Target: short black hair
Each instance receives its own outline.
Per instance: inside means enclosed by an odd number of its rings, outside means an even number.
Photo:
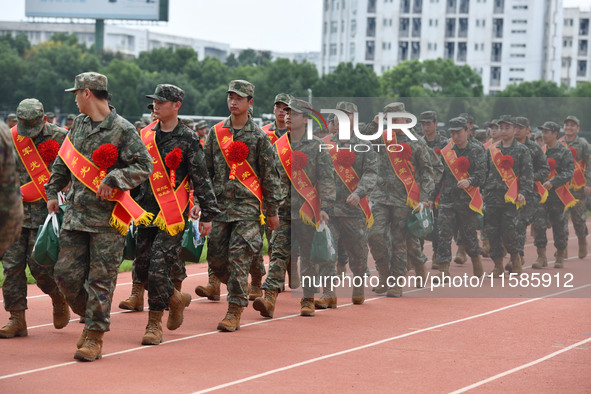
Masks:
[[[110,101],[110,94],[105,90],[97,90],[89,89],[90,91],[96,98],[104,100]]]

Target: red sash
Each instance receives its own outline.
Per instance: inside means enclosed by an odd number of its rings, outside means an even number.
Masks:
[[[214,128],[216,138],[223,156],[229,168],[232,168],[232,164],[236,164],[236,173],[235,178],[255,196],[259,200],[260,206],[260,219],[261,225],[265,223],[263,211],[263,197],[260,182],[254,170],[246,159],[240,163],[231,163],[228,158],[229,148],[233,141],[233,135],[229,128],[222,127],[223,121],[215,125]]]
[[[288,132],[276,141],[275,145],[279,158],[284,170],[298,193],[304,198],[305,202],[299,210],[300,217],[304,223],[318,227],[320,223],[320,214],[321,202],[316,189],[311,182],[304,170],[296,171],[292,173],[291,166],[291,156],[292,150],[288,136]]]
[[[490,139],[483,144],[485,150],[487,150],[492,146],[493,142],[492,138]]]
[[[407,194],[407,199],[406,204],[412,208],[414,208],[418,205],[420,197],[420,191],[417,183],[416,182],[410,162],[406,160],[402,160],[399,156],[397,152],[391,152],[387,147],[398,144],[396,134],[392,134],[392,141],[387,141],[387,132],[384,132],[383,137],[390,162],[395,173],[400,180],[404,184]]]
[[[450,143],[443,148],[441,152],[445,162],[458,182],[469,177],[468,171],[461,172],[456,163],[458,158],[456,152],[452,148],[454,143]],[[471,185],[463,190],[472,198],[469,205],[470,209],[482,215],[483,200],[480,191],[479,187],[474,187]]]
[[[586,186],[586,180],[585,175],[586,163],[582,160],[577,161],[575,156],[574,161],[574,174],[570,182],[569,188],[576,190],[578,190]],[[568,148],[567,142],[563,139],[566,137],[562,136],[558,141],[562,143],[566,147]]]
[[[337,156],[337,148],[335,144],[329,152],[336,172],[339,177],[348,189],[350,193],[353,193],[356,189],[360,180],[358,175],[352,166],[346,168],[335,163]],[[368,228],[372,227],[374,222],[374,218],[369,205],[367,197],[365,197],[359,201],[359,205],[366,217],[366,224]]]
[[[272,144],[274,144],[277,142],[278,138],[275,133],[274,130],[270,130],[270,127],[275,123],[271,123],[262,127],[262,129],[267,135],[270,139]]]
[[[47,201],[44,185],[49,181],[50,173],[35,145],[32,138],[21,136],[17,134],[17,128],[15,125],[11,130],[13,141],[17,152],[28,174],[32,181],[31,181],[20,187],[24,202],[35,202],[42,198]]]
[[[544,188],[541,182],[539,181],[535,181],[534,184],[534,188],[536,192],[540,195],[540,203],[542,203],[542,204],[546,202],[548,195],[548,190]]]
[[[131,198],[129,191],[123,191],[114,189],[112,198],[108,201],[117,201],[108,224],[117,229],[124,236],[127,232],[132,219],[138,224],[148,225],[152,222],[153,214],[145,211]],[[59,155],[75,177],[88,188],[92,191],[96,193],[100,182],[100,168],[82,154],[78,152],[67,136],[59,151]]]
[[[517,198],[519,193],[519,177],[515,175],[515,174],[512,168],[508,170],[501,168],[500,163],[503,156],[502,152],[495,144],[489,148],[491,154],[492,160],[503,181],[509,189],[505,195],[505,202],[510,202],[516,205],[516,209],[518,209],[525,204],[525,200],[523,203],[518,202]]]
[[[560,200],[564,205],[564,211],[576,205],[579,200],[575,198],[572,194],[569,189],[569,183],[567,183],[555,189],[556,194]],[[555,168],[552,172],[552,169],[549,174],[548,179],[549,180],[553,178],[558,174]],[[544,145],[542,149],[544,153],[546,153],[547,145]]]
[[[152,158],[153,167],[153,171],[149,179],[153,194],[160,208],[160,210],[153,223],[160,229],[173,236],[184,230],[185,225],[185,221],[183,217],[183,213],[187,206],[189,197],[188,191],[189,187],[188,182],[188,176],[185,177],[178,188],[174,190],[165,166],[157,147],[155,139],[155,133],[152,129],[156,126],[157,121],[155,121],[141,130],[141,134],[142,140]]]

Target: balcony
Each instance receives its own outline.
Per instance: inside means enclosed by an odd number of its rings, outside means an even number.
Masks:
[[[579,35],[585,36],[589,34],[589,19],[581,19],[580,22],[579,31]]]
[[[370,13],[376,13],[376,4],[377,0],[368,0],[367,12]]]
[[[420,42],[412,42],[411,47],[411,59],[418,59],[420,56]]]
[[[421,36],[421,18],[413,18],[413,24],[412,37],[416,38],[420,38]]]
[[[457,1],[455,0],[447,0],[446,14],[447,13],[455,14],[456,13],[457,5]]]
[[[500,14],[504,13],[504,0],[494,0],[494,4],[493,11],[494,14]]]
[[[466,38],[468,33],[468,19],[466,18],[460,18],[459,21],[459,26],[458,37],[462,38]]]
[[[586,77],[587,73],[587,61],[585,60],[580,60],[582,61],[578,61],[577,70],[577,77]]]
[[[460,2],[459,13],[464,14],[470,13],[469,12],[469,0],[460,0]]]
[[[422,13],[422,0],[414,0],[413,9],[413,13]]]
[[[492,44],[491,55],[491,62],[501,62],[502,56],[502,44],[500,43],[494,43]]]
[[[366,35],[368,37],[375,37],[376,33],[376,18],[370,17],[371,18],[367,18],[367,22]]]
[[[467,58],[467,43],[463,42],[459,42],[461,43],[458,43],[458,47],[457,62],[466,62]]]
[[[500,86],[501,78],[501,68],[499,67],[491,67],[491,75],[490,86],[492,87],[496,87]]]
[[[493,19],[493,38],[503,38],[503,19],[497,18],[498,19]]]
[[[411,0],[400,0],[400,13],[410,13],[410,8]]]
[[[585,57],[587,56],[588,52],[588,41],[586,40],[581,40],[579,41],[578,56]]]
[[[409,18],[400,18],[399,25],[399,37],[408,37],[409,35]]]
[[[403,61],[408,59],[408,43],[406,42],[401,42],[399,43],[398,54],[398,62]]]
[[[444,44],[444,58],[447,59],[454,59],[455,48],[455,44],[453,42],[449,42]]]
[[[456,22],[455,18],[447,18],[446,21],[445,37],[447,38],[451,38],[456,36]]]
[[[365,60],[368,61],[373,61],[375,56],[375,42],[373,41],[366,41],[366,47]]]

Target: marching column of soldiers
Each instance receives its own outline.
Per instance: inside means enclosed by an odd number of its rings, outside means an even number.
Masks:
[[[273,318],[278,296],[286,287],[302,287],[300,315],[313,317],[316,309],[337,308],[338,298],[329,280],[345,270],[346,261],[354,277],[368,277],[369,251],[374,259],[379,281],[372,291],[391,297],[402,297],[401,281],[412,268],[425,286],[426,273],[423,240],[407,231],[408,218],[418,209],[429,207],[434,211],[432,268],[439,271],[434,280],[449,281],[454,237],[461,251],[454,260],[463,263],[469,255],[475,277],[485,275],[481,254],[493,259],[492,276],[523,273],[525,233],[531,223],[537,250],[536,270],[548,267],[546,230],[551,225],[556,250],[554,268],[564,268],[568,238],[568,216],[572,219],[578,241],[578,258],[587,256],[586,196],[591,192],[591,147],[579,134],[581,121],[571,114],[564,119],[564,137],[559,124],[547,120],[533,136],[527,117],[504,115],[489,123],[486,130],[473,130],[474,120],[466,113],[449,120],[449,137],[437,130],[437,112],[428,110],[419,115],[423,136],[414,140],[403,126],[411,120],[403,102],[387,104],[381,112],[395,114],[394,122],[400,129],[380,134],[380,115],[361,128],[360,134],[375,136],[370,149],[353,149],[363,144],[354,125],[358,109],[356,103],[340,101],[335,108],[347,117],[331,117],[323,138],[306,134],[315,112],[310,103],[280,92],[274,99],[275,122],[261,129],[252,119],[255,85],[243,80],[231,81],[227,90],[228,118],[208,128],[206,121],[184,123],[177,117],[186,93],[178,86],[162,83],[148,96],[153,123],[132,125],[111,107],[106,76],[90,71],[77,75],[71,89],[80,113],[65,130],[49,122],[42,103],[33,98],[23,100],[9,117],[10,127],[0,123],[0,254],[4,271],[4,306],[11,318],[0,330],[0,339],[28,336],[25,316],[27,288],[25,270],[28,266],[40,289],[52,298],[54,328],[61,329],[69,323],[71,309],[85,325],[76,343],[75,360],[92,361],[101,358],[104,333],[109,331],[111,304],[124,248],[124,237],[133,221],[136,246],[131,296],[119,304],[119,308],[143,312],[146,289],[148,294],[148,320],[141,345],[157,345],[163,342],[162,314],[168,309],[166,328],[173,331],[183,324],[183,310],[191,304],[191,294],[182,291],[182,282],[186,277],[185,264],[180,257],[182,237],[189,218],[199,221],[200,236],[207,237],[208,284],[197,286],[196,294],[219,302],[222,283],[228,288],[227,312],[216,329],[231,332],[240,329],[241,314],[250,301],[262,317]],[[57,262],[52,266],[40,265],[31,257],[38,231],[48,214],[59,212],[58,193],[66,193]],[[328,258],[312,257],[317,234],[330,230],[333,245]],[[352,282],[352,304],[361,305],[365,300],[365,286]],[[262,253],[264,236],[268,239],[270,262],[266,279]],[[504,254],[510,254],[510,263],[503,267]],[[481,228],[482,250],[476,232]],[[302,280],[317,277],[319,282]]]

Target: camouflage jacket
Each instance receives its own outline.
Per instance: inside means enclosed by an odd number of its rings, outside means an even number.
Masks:
[[[546,156],[539,145],[533,141],[526,137],[524,144],[529,150],[531,155],[533,171],[533,177],[534,181],[539,181],[543,184],[547,180],[549,173],[549,168]],[[531,195],[527,195],[525,196],[528,201],[533,200],[531,201],[539,202],[540,198],[539,194],[534,191]]]
[[[514,139],[510,147],[503,147],[503,140],[499,141],[496,145],[500,150],[503,155],[510,155],[513,159],[514,163],[512,168],[516,176],[519,176],[519,192],[525,197],[533,193],[533,171],[531,155],[528,148]],[[506,204],[504,196],[508,190],[507,184],[503,181],[499,172],[492,161],[490,149],[487,152],[487,175],[485,189],[485,202],[487,206],[494,205],[501,206]]]
[[[591,145],[582,137],[577,136],[571,141],[567,141],[565,137],[563,140],[569,148],[573,148],[577,150],[577,155],[576,160],[584,162],[586,166],[585,171],[586,186],[591,186]]]
[[[439,202],[440,207],[467,207],[472,199],[466,191],[457,187],[458,181],[452,173],[449,167],[445,162],[444,158],[441,156],[441,162],[444,166],[444,170],[442,178],[436,185],[433,197],[433,201],[440,192],[441,194]],[[482,187],[485,181],[487,170],[487,163],[484,149],[481,144],[468,141],[468,145],[461,150],[455,143],[452,149],[458,157],[466,157],[470,162],[470,167],[468,171],[470,184],[475,187]]]
[[[112,109],[111,113],[93,129],[91,117],[83,114],[77,116],[68,134],[73,146],[88,159],[92,160],[92,153],[106,143],[114,144],[118,150],[118,159],[115,165],[109,168],[106,176],[103,181],[107,186],[125,191],[133,188],[147,180],[152,171],[152,160],[134,126],[119,115]],[[63,221],[63,228],[67,230],[94,232],[118,232],[108,224],[116,202],[102,200],[96,197],[96,193],[90,190],[75,177],[59,156],[53,164],[52,174],[48,183],[45,187],[48,199],[57,199],[57,192],[65,187],[71,180],[72,184],[67,195],[67,205]]]
[[[549,180],[553,186],[549,191],[548,199],[546,203],[555,203],[560,201],[556,193],[556,189],[570,181],[574,173],[574,164],[572,154],[569,149],[564,146],[559,142],[554,148],[547,147],[545,154],[548,159],[554,159],[557,164],[556,169],[557,175],[553,177]]]
[[[43,199],[33,202],[23,202],[23,209],[24,213],[23,220],[23,228],[38,229],[39,226],[43,224],[48,214],[46,201]],[[43,129],[37,136],[33,138],[33,142],[37,147],[42,143],[51,139],[53,139],[61,145],[68,131],[54,124],[46,122],[43,127]],[[21,185],[24,185],[32,180],[31,179],[19,156],[17,154],[17,171]],[[49,171],[51,172],[53,162],[50,162],[47,166]]]
[[[393,170],[387,151],[384,145],[383,135],[371,143],[380,144],[378,155],[378,180],[375,188],[370,195],[370,200],[375,203],[380,203],[388,205],[402,207],[406,206],[407,192],[404,185]],[[397,134],[397,143],[407,143],[411,146],[412,153],[410,161],[415,171],[414,175],[420,189],[420,201],[427,201],[430,199],[434,189],[434,175],[431,163],[433,159],[424,140],[420,138],[416,141],[411,140],[404,134]],[[377,130],[377,124],[374,122],[370,122],[364,134],[374,134]]]
[[[216,200],[205,163],[205,154],[199,142],[198,135],[180,121],[171,132],[161,132],[161,122],[157,123],[153,129],[156,133],[155,139],[162,161],[174,148],[180,148],[183,155],[181,164],[175,171],[175,188],[179,186],[187,174],[194,190],[194,197],[201,210],[201,221],[210,222],[219,212]],[[155,215],[160,212],[160,208],[154,196],[150,181],[148,180],[142,183],[139,194],[135,199],[145,210]],[[188,217],[188,205],[183,214],[185,221]],[[168,167],[164,163],[166,170],[170,174]]]
[[[294,142],[292,139],[292,158],[294,151],[302,151],[307,157],[307,163],[304,170],[311,182],[315,186],[321,201],[321,209],[331,215],[336,197],[336,189],[334,169],[330,156],[326,150],[320,151],[320,146],[324,142],[316,136],[309,140],[305,135],[300,141]],[[299,211],[305,202],[304,198],[298,193],[292,185],[291,190],[291,220],[297,220],[300,218]]]
[[[229,180],[230,169],[222,153],[216,137],[215,126],[211,126],[204,148],[207,168],[213,187],[219,208],[221,212],[214,220],[222,222],[245,221],[259,220],[260,212],[260,202],[256,196],[236,179]],[[247,160],[255,172],[261,184],[266,216],[274,216],[278,214],[278,205],[283,200],[284,196],[280,187],[280,178],[275,161],[275,152],[267,135],[250,117],[242,129],[238,130],[233,129],[230,116],[223,122],[222,126],[231,130],[235,141],[242,141],[249,147],[249,154]]]
[[[279,158],[279,154],[277,151],[277,146],[275,143],[274,147],[277,160],[276,161],[276,167],[278,172],[280,176],[280,188],[282,189],[281,194],[286,197],[280,202],[278,212],[280,218],[282,219],[291,220],[291,183],[290,179],[289,174],[287,174]]]
[[[360,179],[356,189],[354,191],[361,199],[369,195],[374,188],[377,182],[378,170],[378,157],[376,152],[371,149],[367,152],[354,152],[353,147],[358,144],[368,144],[353,135],[349,141],[340,141],[337,133],[330,139],[336,146],[346,148],[351,147],[351,151],[355,153],[355,161],[353,165],[354,170]],[[335,170],[334,176],[336,185],[336,198],[333,215],[343,217],[363,217],[364,214],[359,205],[353,207],[346,203],[346,199],[352,194]]]
[[[283,136],[284,134],[288,132],[288,130],[287,128],[283,129],[279,129],[278,130],[276,121],[275,121],[270,125],[269,130],[269,131],[273,131],[277,138],[279,138]]]
[[[9,245],[3,241],[8,239],[10,235],[14,235],[15,231],[20,231],[20,226],[17,230],[12,223],[18,223],[22,217],[22,199],[20,191],[20,185],[16,170],[18,158],[13,146],[11,135],[7,125],[0,121],[0,250],[0,259],[4,251]]]
[[[445,137],[445,136],[438,131],[434,140],[433,141],[429,141],[426,137],[423,137],[424,140],[428,147],[434,150],[437,149],[443,149],[450,141],[450,139]]]

